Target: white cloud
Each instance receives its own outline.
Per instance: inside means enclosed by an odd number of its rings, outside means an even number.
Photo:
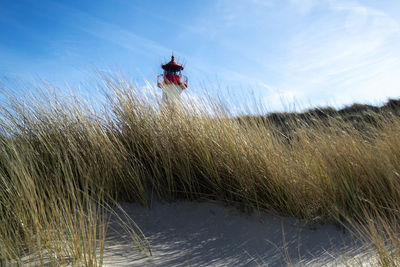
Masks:
[[[328,12],[314,21],[304,30],[295,35],[287,47],[289,61],[285,63],[282,69],[286,74],[286,80],[279,84],[280,90],[301,90],[308,99],[313,99],[316,103],[324,98],[329,102],[341,102],[351,100],[358,101],[379,100],[391,96],[400,96],[399,86],[400,82],[400,47],[398,47],[400,29],[398,21],[383,12],[355,2],[332,1]]]

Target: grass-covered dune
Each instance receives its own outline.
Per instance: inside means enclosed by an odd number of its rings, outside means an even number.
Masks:
[[[161,112],[138,94],[129,82],[108,78],[102,82],[107,101],[93,108],[76,98],[59,97],[56,93],[46,93],[27,102],[8,94],[8,103],[1,108],[0,123],[0,257],[4,263],[23,262],[25,256],[35,254],[41,263],[49,261],[55,265],[77,263],[89,266],[100,264],[102,255],[109,211],[117,201],[139,202],[146,206],[154,197],[160,201],[216,199],[241,208],[267,210],[313,221],[352,225],[366,242],[372,242],[379,262],[383,266],[399,264],[400,244],[398,240],[400,209],[400,131],[399,100],[392,100],[381,107],[355,105],[339,110],[327,108],[311,110],[301,114],[277,113],[261,117],[247,116],[233,117],[228,110],[214,103],[206,112],[191,108],[187,111]],[[139,249],[146,251],[147,244],[139,229],[128,228]],[[104,109],[100,112],[98,107],[102,104]]]
[[[385,120],[385,116],[388,114],[400,116],[400,100],[393,99],[389,99],[383,106],[375,106],[364,104],[354,104],[338,110],[334,108],[330,107],[314,108],[301,113],[293,112],[270,113],[264,116],[251,116],[247,115],[238,117],[239,122],[253,121],[267,126],[272,124],[276,128],[283,133],[291,133],[294,129],[293,124],[297,124],[310,127],[316,126],[322,123],[326,125],[333,120],[338,122],[351,123],[355,128],[361,131],[368,130],[364,127],[377,126],[381,120]]]

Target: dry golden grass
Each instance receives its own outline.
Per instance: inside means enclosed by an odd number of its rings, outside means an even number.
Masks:
[[[390,112],[369,115],[376,116],[375,124],[363,123],[354,124],[336,117],[322,121],[315,117],[312,124],[299,120],[288,121],[289,134],[276,128],[272,122],[253,119],[239,120],[231,116],[227,110],[216,104],[210,104],[210,111],[189,112],[184,110],[161,113],[144,98],[137,94],[132,86],[124,80],[103,77],[103,88],[107,96],[106,112],[100,115],[77,99],[67,100],[52,94],[45,94],[27,103],[9,96],[9,107],[4,107],[1,112],[0,167],[0,237],[0,257],[5,261],[22,261],[23,257],[35,251],[42,263],[46,260],[56,265],[74,262],[89,266],[100,265],[110,205],[116,201],[135,201],[147,206],[154,195],[161,201],[208,199],[218,199],[239,207],[273,210],[278,213],[311,220],[353,225],[367,241],[374,244],[382,266],[398,265],[399,245],[398,239],[400,202],[400,117]],[[146,249],[147,244],[139,229],[131,236],[139,249]]]

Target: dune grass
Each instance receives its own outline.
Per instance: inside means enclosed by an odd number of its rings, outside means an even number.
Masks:
[[[400,246],[398,239],[400,203],[400,118],[398,112],[390,110],[368,112],[368,120],[359,120],[355,123],[343,116],[328,114],[323,119],[311,112],[306,119],[293,116],[285,119],[284,127],[278,127],[272,118],[247,117],[235,118],[227,109],[216,103],[209,103],[209,109],[190,108],[161,113],[156,106],[140,95],[130,83],[118,78],[103,77],[103,88],[107,101],[101,114],[76,98],[58,97],[56,93],[45,93],[27,102],[8,94],[8,104],[2,108],[0,118],[0,240],[0,258],[6,262],[23,262],[26,256],[35,253],[39,262],[48,261],[56,265],[74,262],[89,266],[102,265],[102,252],[109,214],[116,201],[138,202],[147,206],[155,197],[160,201],[215,199],[246,209],[268,210],[316,222],[330,222],[353,226],[367,242],[373,243],[381,266],[399,265],[398,259]],[[139,229],[129,229],[139,250],[146,254],[149,246]]]

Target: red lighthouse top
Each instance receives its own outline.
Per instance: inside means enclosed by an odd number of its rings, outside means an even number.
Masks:
[[[169,71],[177,71],[182,70],[185,68],[174,61],[174,57],[172,54],[171,59],[171,61],[166,64],[161,65],[162,69]]]
[[[163,88],[167,85],[175,85],[181,88],[182,90],[187,88],[188,81],[187,77],[181,74],[181,71],[185,68],[182,66],[175,62],[174,57],[172,54],[170,62],[167,63],[162,65],[161,66],[164,71],[163,75],[158,75],[157,79],[157,83],[158,87]]]

